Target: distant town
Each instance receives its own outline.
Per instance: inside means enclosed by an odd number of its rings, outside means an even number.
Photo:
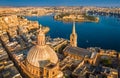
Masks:
[[[120,18],[120,8],[95,7],[0,7],[0,78],[119,78],[120,76],[120,53],[114,50],[106,50],[98,47],[94,47],[82,48],[77,46],[77,39],[78,41],[76,30],[75,22],[79,22],[75,18],[78,17],[83,22],[85,21],[99,21],[99,18],[95,17],[96,20],[94,20],[93,14],[94,15],[115,16],[115,17]],[[38,21],[31,21],[25,18],[24,16],[42,16],[52,14],[56,15],[61,14],[65,14],[63,13],[67,13],[76,14],[71,16],[69,16],[64,19],[70,17],[71,20],[72,18],[73,26],[70,36],[70,40],[69,40],[62,38],[51,38],[48,36],[46,36],[46,33],[49,32],[50,28],[46,26],[44,26],[38,23]],[[90,20],[87,20],[89,19],[83,21],[84,17],[78,14],[84,14],[89,15]]]
[[[11,14],[15,15],[14,14],[18,15],[29,16],[40,16],[53,13],[87,13],[85,12],[89,13],[92,13],[102,15],[107,15],[114,16],[112,15],[116,16],[120,16],[120,8],[110,7],[112,8],[106,7],[88,7],[90,6],[86,7],[64,7],[60,6],[62,7],[0,7],[0,13],[1,17],[3,15],[13,15]]]

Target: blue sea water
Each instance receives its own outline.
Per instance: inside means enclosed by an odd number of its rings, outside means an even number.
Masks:
[[[78,35],[78,46],[83,48],[92,47],[100,47],[104,49],[113,49],[119,51],[120,51],[120,20],[117,20],[119,19],[114,17],[100,16],[100,21],[98,23],[88,22],[78,23],[77,21],[76,26],[76,31]],[[72,31],[72,23],[66,23],[59,21],[54,20],[52,15],[47,15],[49,16],[33,17],[27,17],[28,19],[33,21],[37,21],[44,26],[49,26],[50,28],[50,32],[47,34],[49,35],[53,38],[59,37],[67,39],[69,39],[69,37]]]

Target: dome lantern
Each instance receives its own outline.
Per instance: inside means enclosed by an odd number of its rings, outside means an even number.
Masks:
[[[37,43],[40,47],[41,46],[45,45],[45,35],[42,29],[41,28],[40,26],[38,37],[37,35]]]

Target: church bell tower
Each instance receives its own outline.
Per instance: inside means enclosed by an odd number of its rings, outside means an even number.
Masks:
[[[77,36],[75,28],[75,22],[73,22],[73,27],[72,32],[70,36],[70,45],[73,47],[77,47]]]

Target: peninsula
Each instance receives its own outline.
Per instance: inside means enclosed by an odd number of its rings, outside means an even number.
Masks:
[[[54,17],[55,20],[66,22],[74,22],[72,21],[79,22],[98,22],[99,20],[99,18],[97,17],[88,15],[84,13],[83,14],[79,13],[80,14],[76,13],[71,13],[73,14],[69,13],[62,13],[60,14],[56,14]]]

